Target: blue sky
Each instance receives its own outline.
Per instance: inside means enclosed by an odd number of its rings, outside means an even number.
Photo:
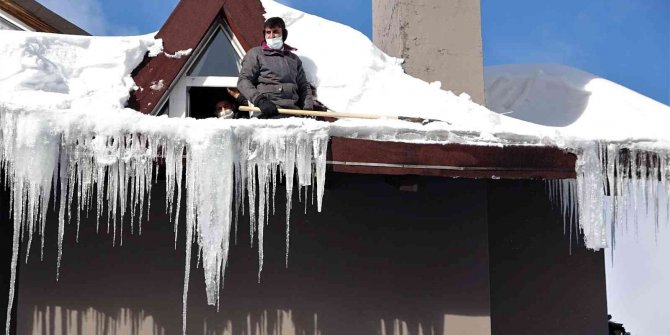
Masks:
[[[670,104],[670,0],[563,0],[559,1],[517,0],[482,0],[482,29],[485,65],[517,63],[558,63],[573,66],[619,83],[665,104]],[[158,30],[177,4],[178,0],[118,0],[114,1],[96,0],[37,0],[95,35],[113,35],[144,34]],[[371,37],[371,1],[353,0],[288,0],[283,2],[301,10],[352,26]]]

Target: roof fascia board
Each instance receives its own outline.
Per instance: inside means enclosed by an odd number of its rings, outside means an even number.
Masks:
[[[367,174],[410,175],[497,179],[501,178],[518,179],[570,179],[576,177],[575,167],[576,155],[554,147],[528,146],[513,146],[499,147],[453,144],[422,144],[378,141],[333,137],[330,144],[329,161],[332,170],[336,172]]]
[[[27,25],[23,22],[5,11],[1,9],[0,10],[0,17],[13,26],[20,30],[29,31],[35,31],[35,29]]]
[[[88,36],[90,34],[78,26],[71,22],[34,0],[11,0],[40,19],[57,30],[58,33],[77,35],[83,35]]]
[[[32,30],[41,32],[54,33],[59,33],[59,31],[54,27],[47,23],[39,17],[30,11],[22,7],[15,2],[11,1],[2,0],[0,3],[0,9],[18,20],[24,23],[24,25],[29,26]]]

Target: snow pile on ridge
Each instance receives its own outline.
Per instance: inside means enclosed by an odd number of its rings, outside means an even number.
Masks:
[[[319,211],[323,195],[329,124],[307,119],[261,120],[217,120],[174,119],[148,116],[123,107],[135,85],[129,74],[147,54],[156,55],[161,49],[161,42],[147,36],[110,38],[87,37],[4,31],[0,33],[0,136],[0,161],[10,190],[14,232],[10,290],[6,329],[9,334],[20,242],[25,238],[29,252],[35,234],[40,236],[43,256],[46,219],[50,200],[56,205],[58,216],[58,270],[63,251],[62,246],[66,223],[79,223],[83,211],[96,210],[99,228],[102,221],[115,244],[118,236],[123,244],[124,228],[141,233],[142,216],[148,215],[151,189],[158,160],[165,160],[168,211],[174,216],[176,235],[182,192],[186,195],[186,259],[184,289],[184,327],[193,242],[197,243],[197,252],[204,269],[208,304],[218,305],[229,252],[234,211],[248,210],[250,214],[251,245],[258,238],[259,260],[259,277],[263,264],[263,233],[278,179],[286,179],[287,237],[287,256],[289,232],[288,226],[294,182],[301,188],[314,187]],[[246,198],[249,206],[233,207],[241,204]],[[182,176],[185,170],[186,174],[182,191]]]
[[[533,123],[560,128],[561,134],[566,137],[623,142],[662,141],[670,141],[670,136],[666,128],[670,123],[670,107],[608,80],[568,66],[553,64],[521,64],[485,67],[484,77],[487,107],[498,113]]]

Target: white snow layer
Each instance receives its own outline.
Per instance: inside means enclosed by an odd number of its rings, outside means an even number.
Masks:
[[[86,37],[4,31],[0,32],[0,151],[6,181],[11,187],[15,235],[8,317],[13,303],[19,240],[27,236],[29,245],[36,231],[44,241],[45,217],[50,198],[59,207],[58,240],[62,241],[65,223],[75,221],[82,211],[93,207],[115,237],[122,238],[123,219],[147,213],[156,160],[165,160],[168,210],[177,218],[182,196],[182,171],[186,171],[185,189],[187,240],[184,295],[184,319],[188,287],[192,244],[196,242],[204,269],[209,304],[217,304],[227,260],[233,203],[241,205],[247,194],[251,233],[258,238],[260,272],[263,260],[263,231],[277,176],[286,178],[287,205],[287,239],[293,177],[303,186],[317,187],[317,207],[321,207],[328,136],[422,143],[460,143],[478,145],[543,145],[560,147],[578,154],[577,181],[555,181],[550,184],[554,198],[561,202],[567,220],[577,217],[590,249],[606,247],[605,216],[621,217],[627,203],[641,203],[637,208],[659,207],[657,192],[670,189],[669,108],[600,78],[562,67],[517,67],[495,68],[486,72],[488,104],[496,113],[472,102],[467,95],[456,95],[403,73],[400,60],[381,53],[364,35],[348,27],[289,8],[270,0],[261,0],[269,16],[283,16],[290,30],[289,43],[298,48],[310,80],[318,89],[319,99],[333,110],[357,113],[416,116],[447,121],[420,125],[391,120],[363,121],[342,120],[331,124],[304,119],[262,120],[197,120],[147,116],[124,108],[131,89],[139,89],[129,75],[148,51],[152,57],[162,52],[162,42],[149,36],[129,37]],[[545,111],[554,118],[524,117]],[[639,188],[646,190],[643,200],[631,195]],[[568,113],[574,120],[554,116]],[[125,225],[135,230],[133,219]]]

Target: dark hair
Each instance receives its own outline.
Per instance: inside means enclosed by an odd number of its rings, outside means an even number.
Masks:
[[[230,109],[234,108],[234,104],[231,102],[227,100],[222,100],[217,103],[215,108],[216,108],[217,111],[222,108],[227,107],[232,108]]]
[[[284,42],[287,39],[288,31],[287,31],[285,23],[283,19],[279,17],[273,17],[268,19],[267,19],[264,24],[264,29],[269,28],[281,28],[282,30],[282,38]]]

